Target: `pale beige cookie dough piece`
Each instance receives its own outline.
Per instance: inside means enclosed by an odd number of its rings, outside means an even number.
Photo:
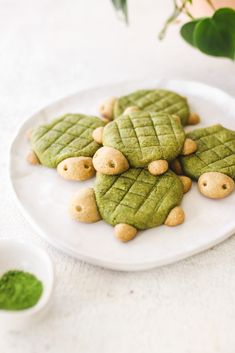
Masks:
[[[127,242],[133,239],[137,234],[137,229],[134,227],[130,225],[122,223],[115,225],[115,235],[117,239],[123,242]]]
[[[168,170],[168,162],[165,160],[156,160],[158,161],[154,161],[149,164],[148,167],[149,172],[153,175],[160,175],[164,173]]]
[[[117,98],[113,97],[108,97],[101,105],[100,104],[99,111],[102,117],[108,120],[113,120],[113,112],[115,103],[117,100]]]
[[[95,141],[99,144],[102,144],[103,137],[103,133],[104,127],[99,127],[97,128],[93,131],[92,136],[94,140]]]
[[[193,153],[197,150],[197,143],[193,140],[189,138],[186,138],[185,142],[184,143],[183,149],[181,154],[184,155],[189,155]]]
[[[26,157],[26,161],[30,164],[35,165],[39,165],[40,163],[40,162],[37,156],[34,151],[30,151],[30,153],[29,151]]]
[[[119,151],[111,147],[101,147],[95,154],[93,158],[93,160],[94,168],[98,171],[104,174],[111,175],[119,174],[129,169],[129,164],[127,160],[123,154]]]
[[[101,218],[97,207],[94,192],[95,191],[91,188],[85,188],[87,189],[80,190],[75,194],[70,204],[69,211],[70,214],[72,218],[78,221],[84,222],[87,223],[91,223],[99,221]]]
[[[235,184],[232,178],[222,173],[218,172],[209,172],[202,174],[199,178],[198,183],[199,191],[205,196],[214,199],[218,199],[223,198],[227,196],[233,192],[235,188]]]
[[[164,224],[168,226],[175,226],[183,223],[185,219],[185,215],[183,209],[179,206],[177,206],[171,210]]]
[[[192,181],[189,177],[185,176],[179,176],[180,180],[181,179],[183,186],[183,192],[186,193],[191,189],[192,185]]]
[[[92,159],[91,157],[71,157],[64,160],[58,164],[57,169],[58,174],[64,178],[68,180],[74,180],[81,181],[86,180],[93,177],[95,174],[95,170],[93,166]]]

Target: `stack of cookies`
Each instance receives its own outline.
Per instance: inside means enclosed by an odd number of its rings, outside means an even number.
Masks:
[[[77,221],[91,223],[102,219],[115,227],[115,234],[118,239],[125,242],[135,238],[137,231],[162,225],[175,226],[183,223],[185,216],[180,204],[184,195],[191,187],[192,183],[191,179],[198,180],[199,191],[206,197],[217,199],[228,196],[235,189],[235,132],[218,125],[195,130],[186,134],[183,126],[197,124],[200,120],[198,115],[190,112],[186,98],[169,91],[159,89],[155,90],[140,90],[119,98],[109,98],[101,105],[100,110],[103,120],[99,118],[80,114],[68,114],[47,124],[34,129],[30,134],[32,149],[26,159],[33,164],[40,164],[57,169],[58,173],[67,180],[86,180],[96,175],[95,187],[81,190],[74,196],[69,207],[71,216]]]

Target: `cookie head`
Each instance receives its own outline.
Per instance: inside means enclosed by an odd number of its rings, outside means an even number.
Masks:
[[[71,157],[64,160],[58,164],[57,169],[58,174],[67,180],[83,181],[92,178],[95,174],[95,170],[92,163],[92,158],[90,157]]]
[[[99,172],[108,175],[114,175],[119,174],[129,169],[129,164],[127,160],[123,154],[119,151],[114,148],[110,147],[101,147],[95,154],[93,158],[93,164],[95,169]]]
[[[209,198],[218,199],[224,198],[233,192],[235,188],[235,184],[232,178],[222,173],[218,172],[209,172],[201,175],[198,181],[199,191],[205,196]]]
[[[76,193],[71,201],[69,208],[69,212],[72,218],[78,221],[86,223],[91,223],[99,221],[101,219],[97,206],[95,197],[94,192],[92,188],[85,188],[87,189],[80,190]]]

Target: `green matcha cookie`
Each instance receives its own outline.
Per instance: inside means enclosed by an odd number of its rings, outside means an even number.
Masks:
[[[114,176],[103,175],[98,173],[94,189],[88,189],[80,191],[73,199],[70,208],[71,215],[75,219],[84,222],[93,222],[102,219],[115,227],[115,233],[118,238],[123,241],[127,241],[133,238],[136,234],[138,229],[142,230],[158,226],[162,224],[173,226],[180,224],[184,221],[184,213],[181,207],[179,207],[183,196],[183,185],[180,179],[177,175],[170,171],[161,176],[154,176],[144,169],[135,169],[133,168],[120,175]]]
[[[57,168],[60,175],[67,179],[78,180],[85,180],[94,175],[95,172],[92,163],[92,157],[100,146],[97,142],[95,142],[92,136],[94,130],[99,127],[103,127],[104,123],[99,118],[80,114],[68,114],[52,121],[51,123],[39,126],[33,130],[30,139],[33,152],[35,152],[28,157],[28,162],[33,162],[34,157],[35,164],[38,162],[47,167],[53,168]]]
[[[137,109],[142,111],[155,112],[162,112],[179,116],[181,120],[182,125],[195,124],[199,122],[199,117],[195,114],[190,114],[189,105],[188,107],[187,99],[183,97],[176,93],[169,91],[161,89],[155,90],[139,90],[122,97],[116,98],[109,98],[101,105],[100,110],[101,114],[106,118],[110,120],[118,117],[131,108]]]
[[[235,172],[235,132],[225,128],[220,125],[215,125],[206,128],[198,129],[187,134],[187,137],[194,140],[197,144],[198,148],[196,152],[189,156],[184,156],[180,157],[181,165],[184,173],[190,177],[197,180],[199,179],[199,190],[206,196],[214,198],[221,198],[226,196],[232,192],[234,188]]]
[[[154,175],[159,175],[165,172],[168,168],[168,162],[176,158],[180,153],[187,154],[193,153],[196,149],[196,145],[194,141],[185,138],[185,134],[178,116],[174,116],[164,113],[136,112],[121,116],[104,127],[102,137],[103,147],[96,152],[93,159],[93,163],[96,170],[104,174],[114,175],[119,174],[131,167],[148,167],[149,171]]]

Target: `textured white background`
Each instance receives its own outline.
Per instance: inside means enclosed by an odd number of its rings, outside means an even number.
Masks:
[[[176,29],[171,29],[165,41],[159,44],[156,35],[170,9],[171,1],[139,0],[130,0],[131,26],[127,28],[117,20],[108,0],[0,0],[0,190],[0,236],[24,237],[47,249],[55,264],[57,280],[52,308],[49,315],[40,325],[22,333],[0,333],[0,353],[61,353],[65,352],[102,353],[156,352],[163,353],[213,353],[218,352],[235,353],[235,237],[202,254],[173,265],[141,273],[120,273],[97,268],[74,260],[56,251],[41,240],[21,216],[10,192],[6,173],[8,156],[6,152],[17,126],[32,113],[56,99],[87,87],[120,80],[144,77],[174,77],[200,80],[220,87],[230,93],[235,95],[235,65],[228,60],[206,57],[186,45],[179,37]]]

